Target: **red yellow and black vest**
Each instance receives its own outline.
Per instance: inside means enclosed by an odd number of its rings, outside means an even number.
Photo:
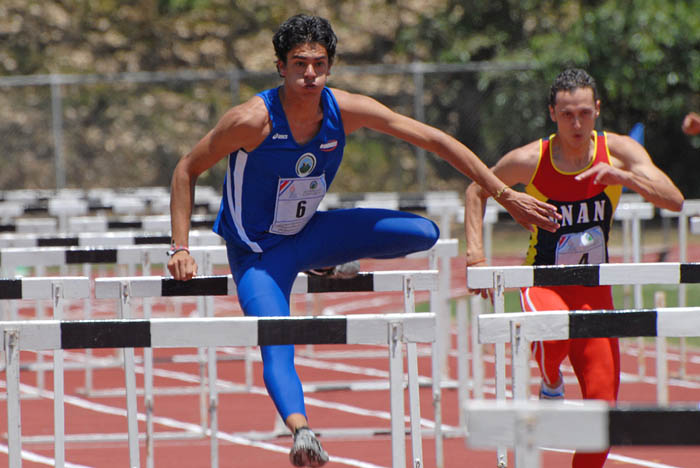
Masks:
[[[578,181],[574,177],[596,164],[612,164],[607,144],[605,132],[596,132],[594,136],[595,154],[589,165],[576,172],[564,172],[556,168],[553,162],[551,141],[554,136],[540,140],[540,153],[537,167],[530,181],[525,188],[526,192],[538,199],[556,206],[562,215],[561,227],[554,233],[536,228],[531,234],[525,265],[538,265],[603,263],[608,261],[607,244],[615,210],[619,201],[622,190],[621,184],[608,186],[593,184],[593,177]]]

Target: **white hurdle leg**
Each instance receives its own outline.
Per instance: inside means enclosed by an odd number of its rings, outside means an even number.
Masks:
[[[44,360],[44,354],[39,350],[36,354],[37,376],[36,374],[37,381],[36,385],[39,390],[44,391],[46,386],[45,383]],[[34,305],[37,319],[41,320],[46,318],[43,301],[36,301]],[[36,276],[40,277],[45,276],[45,269],[43,265],[35,266],[34,272]]]
[[[641,219],[636,214],[633,219],[632,229],[633,245],[633,261],[637,263],[641,262]],[[637,337],[638,355],[638,375],[641,382],[646,373],[646,361],[644,339],[643,337]],[[642,284],[636,284],[633,286],[634,294],[634,305],[635,309],[643,309],[644,305],[643,306]]]
[[[479,295],[470,296],[469,303],[469,307],[471,330],[471,360],[473,381],[472,385],[473,393],[473,398],[477,400],[483,399],[484,395],[483,388],[484,372],[482,346],[479,342],[478,337],[478,317],[482,312],[483,301]]]
[[[65,424],[64,401],[64,362],[62,349],[53,350],[54,371],[53,369],[54,395],[54,463],[56,468],[63,468],[65,464]],[[63,293],[61,284],[52,283],[53,313],[53,318],[57,320],[62,320],[63,316]]]
[[[662,336],[656,336],[656,366],[657,388],[657,404],[660,406],[668,406],[669,402],[668,381],[668,362],[667,360],[666,337]],[[666,306],[666,297],[664,291],[656,291],[654,298],[656,308],[662,308]]]
[[[512,366],[511,368],[512,376],[512,391],[514,400],[528,400],[529,379],[530,375],[528,362],[529,354],[529,344],[522,335],[522,330],[521,323],[514,321],[510,321]],[[516,440],[517,442],[514,449],[514,463],[516,467],[534,468],[539,467],[539,451],[533,442],[530,434],[533,429],[527,422],[527,420],[517,420],[515,428]]]
[[[85,374],[84,389],[85,395],[90,396],[93,390],[93,370],[92,363],[93,349],[85,349]],[[83,308],[84,318],[88,320],[92,319],[92,302],[88,297],[83,300]],[[91,272],[91,267],[89,263],[84,263],[82,267],[82,274],[88,278],[92,277]]]
[[[412,450],[412,466],[415,468],[421,468],[423,464],[420,412],[418,372],[417,357],[417,344],[413,342],[406,344],[407,352],[408,384]],[[415,313],[415,293],[410,276],[405,276],[403,281],[405,313]],[[439,404],[436,408],[436,419],[435,423],[436,439],[440,424],[438,416]],[[438,383],[439,388],[439,378]]]
[[[458,367],[457,371],[458,381],[458,401],[463,402],[469,398],[469,380],[470,376],[468,355],[469,351],[469,329],[467,303],[465,297],[458,300],[456,305],[457,325],[457,355]],[[459,423],[460,427],[465,427],[464,414],[460,410],[459,415]]]
[[[679,216],[678,226],[679,238],[679,262],[684,263],[687,261],[687,244],[688,218],[682,210]],[[683,380],[686,378],[686,364],[687,360],[686,345],[686,337],[679,337],[679,378]],[[684,308],[687,304],[687,291],[686,284],[680,283],[678,286],[678,300],[677,305]]]
[[[208,365],[207,372],[209,391],[209,404],[208,408],[210,437],[210,446],[211,468],[218,468],[219,464],[218,451],[218,410],[217,363],[216,348],[211,346],[206,348]],[[213,296],[206,296],[204,299],[204,316],[211,318],[214,318],[214,314]],[[205,256],[205,265],[207,274],[212,274],[213,270],[211,254],[207,253]]]
[[[125,376],[125,384],[127,413],[128,439],[130,463],[130,468],[136,468],[140,467],[139,440],[138,433],[138,420],[136,390],[134,355],[134,348],[123,348]],[[130,287],[130,283],[126,282],[121,284],[120,304],[119,308],[120,318],[131,318],[130,302],[131,294]]]
[[[495,343],[495,371],[496,399],[501,400],[506,400],[506,376],[505,353],[505,343]],[[494,314],[504,313],[505,309],[505,290],[504,286],[505,280],[502,271],[498,271],[494,273],[494,282],[495,286],[494,295]],[[503,468],[507,467],[507,448],[502,446],[497,448],[497,468]]]
[[[436,468],[444,467],[443,452],[442,420],[441,407],[441,395],[442,375],[447,375],[447,359],[449,347],[449,327],[443,326],[446,320],[445,316],[449,314],[449,308],[444,306],[446,302],[443,297],[445,293],[436,293],[431,291],[429,300],[430,308],[436,315],[436,339],[431,348],[432,386],[432,402],[434,411],[435,427],[435,444]],[[444,273],[440,268],[440,260],[435,252],[431,252],[428,258],[429,269],[438,270],[438,291],[442,290],[445,283],[443,279]],[[447,328],[448,334],[442,334],[442,328]],[[449,288],[449,276],[447,282]],[[445,260],[449,261],[449,257]]]
[[[144,408],[146,415],[146,464],[147,468],[154,468],[154,425],[153,421],[154,411],[154,395],[153,372],[153,350],[150,346],[143,349],[144,381]],[[151,272],[151,264],[149,252],[144,252],[142,259],[142,276],[150,276]],[[150,297],[145,297],[142,302],[144,319],[149,320],[152,315],[152,301]]]
[[[21,468],[22,463],[21,454],[22,450],[21,445],[21,425],[20,402],[19,375],[20,376],[19,332],[16,330],[4,330],[4,347],[6,363],[7,416],[9,468]]]
[[[391,420],[392,462],[392,468],[406,468],[406,457],[404,411],[403,364],[402,343],[401,339],[402,331],[402,327],[400,322],[390,322],[388,325],[388,332],[390,371],[390,388],[391,400],[390,404]]]

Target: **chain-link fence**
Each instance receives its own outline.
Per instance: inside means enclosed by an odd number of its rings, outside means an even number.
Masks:
[[[0,189],[39,188],[115,188],[169,185],[171,173],[176,163],[216,122],[231,105],[244,101],[263,89],[279,85],[280,79],[275,72],[215,71],[192,71],[147,73],[146,72],[105,75],[49,75],[0,77],[0,137],[3,143],[3,169],[0,173]],[[523,93],[524,83],[531,82],[533,69],[529,64],[511,63],[424,64],[416,63],[407,65],[340,66],[334,69],[329,85],[372,96],[395,110],[445,130],[462,141],[490,164],[510,148],[541,136],[546,125],[545,88],[539,94]],[[333,191],[411,191],[461,189],[466,186],[466,180],[444,161],[397,139],[374,132],[359,131],[349,137],[342,170],[333,187]],[[198,184],[220,187],[225,169],[223,161],[203,175]]]

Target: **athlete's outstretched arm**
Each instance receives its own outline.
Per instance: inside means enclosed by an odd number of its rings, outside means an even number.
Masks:
[[[468,186],[465,195],[465,234],[467,250],[466,255],[466,267],[484,265],[486,261],[483,245],[483,218],[488,198],[492,196],[475,182]],[[492,169],[493,173],[506,184],[510,186],[520,183],[527,184],[530,180],[538,162],[539,142],[536,141],[507,153]],[[470,290],[470,294],[480,294],[486,299],[489,293],[488,289],[481,290]],[[532,225],[526,227],[532,231]]]
[[[268,115],[263,100],[256,97],[229,110],[209,132],[197,143],[189,153],[181,158],[175,168],[171,179],[171,198],[170,203],[172,243],[177,246],[188,247],[191,214],[193,209],[195,184],[200,174],[237,149],[244,148],[251,150],[264,139],[264,132],[267,127]],[[182,250],[171,257],[168,263],[168,269],[176,280],[190,280],[197,272],[197,265],[187,250]]]
[[[680,212],[684,201],[683,195],[667,175],[656,166],[643,146],[631,137],[608,132],[608,147],[613,158],[612,165],[598,164],[578,175],[576,179],[593,178],[594,182],[605,185],[622,185],[640,194],[647,200],[658,207]]]
[[[526,194],[510,190],[503,190],[508,187],[466,146],[442,131],[395,112],[372,98],[339,90],[333,90],[340,106],[346,133],[365,127],[397,137],[434,153],[451,164],[459,171],[473,180],[502,205],[518,223],[529,229],[534,224],[545,230],[552,231],[558,229],[558,224],[552,220],[560,217],[554,206],[540,201]]]

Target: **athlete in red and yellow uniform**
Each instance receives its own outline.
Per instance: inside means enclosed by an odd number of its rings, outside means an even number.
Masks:
[[[597,185],[590,177],[578,181],[575,177],[597,164],[611,164],[606,134],[602,132],[593,132],[592,145],[595,150],[589,164],[578,171],[567,172],[559,169],[553,160],[552,143],[556,136],[540,140],[540,157],[534,173],[526,188],[527,192],[558,207],[562,216],[560,229],[553,233],[537,229],[532,232],[526,261],[528,265],[579,264],[603,263],[608,260],[607,245],[614,212],[622,191],[622,185]],[[558,397],[557,389],[562,383],[559,367],[564,358],[569,356],[581,386],[583,398],[616,401],[619,387],[619,348],[617,338],[594,338],[585,339],[533,342],[533,353],[542,373],[544,384],[541,397]],[[614,308],[610,286],[555,286],[522,288],[521,304],[524,311],[560,310],[593,310]]]
[[[558,131],[551,137],[534,141],[507,153],[491,170],[508,185],[523,184],[529,194],[558,208],[560,228],[551,233],[533,226],[524,226],[532,232],[525,263],[530,265],[587,264],[608,262],[607,244],[614,212],[624,187],[641,194],[644,198],[659,207],[677,211],[682,208],[683,196],[673,183],[652,161],[645,149],[632,138],[614,133],[595,131],[595,124],[600,108],[595,82],[586,71],[570,68],[559,75],[550,89],[549,104],[550,116]],[[564,385],[559,366],[568,355],[578,379],[583,397],[615,401],[618,395],[620,368],[618,340],[614,338],[595,338],[533,343],[533,353],[542,374],[541,398],[563,398]],[[525,288],[520,292],[523,311],[614,309],[610,286],[559,286]],[[483,214],[489,194],[472,183],[466,191],[465,226],[467,245],[467,266],[483,264]],[[607,451],[599,453],[575,452],[572,464],[574,468],[602,468],[607,457]],[[490,293],[486,290],[473,290],[485,297]]]

